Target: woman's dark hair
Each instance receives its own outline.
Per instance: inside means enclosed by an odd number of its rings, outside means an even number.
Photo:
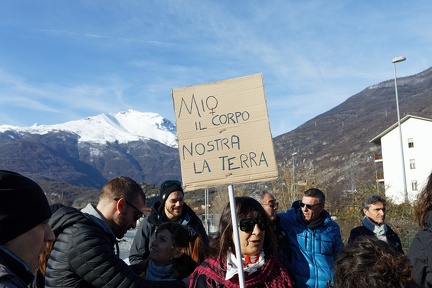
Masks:
[[[277,250],[276,243],[277,243],[267,214],[261,204],[251,197],[235,197],[236,207],[236,214],[239,221],[246,218],[257,218],[259,217],[267,221],[267,227],[265,231],[265,235],[263,247],[266,255],[275,255]],[[230,204],[229,202],[224,209],[220,218],[219,227],[216,236],[211,240],[209,255],[225,262],[228,251],[232,251],[235,255],[235,245],[233,239],[233,231]]]
[[[430,212],[432,209],[432,173],[428,176],[428,181],[426,185],[418,196],[418,198],[416,202],[414,212],[417,219],[418,223],[421,228],[429,228],[426,219],[427,221],[427,216]]]
[[[339,253],[335,262],[334,275],[334,288],[367,288],[371,287],[394,288],[400,288],[413,287],[414,282],[411,270],[409,259],[406,255],[396,251],[387,243],[378,239],[374,236],[361,236],[355,239],[353,243],[347,246]]]
[[[161,231],[166,230],[171,234],[171,238],[173,242],[175,248],[179,249],[183,253],[174,263],[173,261],[174,269],[178,272],[179,276],[178,279],[182,279],[188,276],[193,272],[196,267],[200,265],[205,258],[205,247],[202,239],[200,235],[195,231],[179,223],[173,222],[167,222],[158,226],[156,233]]]

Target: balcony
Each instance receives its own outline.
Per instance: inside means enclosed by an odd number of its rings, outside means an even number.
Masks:
[[[382,162],[383,161],[382,158],[382,154],[375,154],[374,157],[375,162]]]
[[[382,172],[377,172],[376,175],[376,181],[379,182],[384,182],[384,173]]]

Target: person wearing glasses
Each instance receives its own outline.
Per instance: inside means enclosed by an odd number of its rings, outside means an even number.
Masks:
[[[237,257],[241,257],[243,261],[243,271],[245,283],[245,287],[263,287],[282,288],[293,287],[288,271],[285,268],[276,258],[276,240],[267,214],[259,202],[250,197],[235,197],[236,213],[238,220],[238,227],[235,227],[239,232],[241,255],[235,255],[235,244],[231,214],[230,203],[227,204],[223,211],[220,219],[219,226],[216,236],[211,240],[209,256],[201,265],[197,267],[190,277],[190,284],[189,288],[202,288],[209,287],[218,288],[239,287],[239,281],[237,261]]]
[[[61,207],[54,212],[49,222],[57,238],[47,262],[45,277],[45,287],[147,287],[147,281],[141,277],[119,257],[119,246],[116,240],[123,238],[127,230],[136,227],[137,220],[142,217],[146,199],[144,192],[138,183],[130,178],[121,176],[113,179],[106,183],[101,190],[97,205],[89,204],[81,211],[69,206]]]
[[[1,199],[0,204],[0,287],[34,287],[36,270],[40,264],[39,258],[39,254],[45,252],[46,248],[46,244],[54,240],[55,236],[47,221],[51,216],[51,210],[44,192],[38,184],[32,180],[22,175],[15,172],[4,170],[0,170],[0,195]]]
[[[378,195],[368,195],[362,203],[361,212],[363,216],[362,225],[356,227],[351,230],[348,242],[350,244],[358,237],[364,235],[368,235],[377,237],[378,239],[386,242],[397,251],[401,253],[404,253],[402,246],[401,241],[397,233],[393,231],[389,225],[385,223],[386,209],[386,200],[382,196]]]
[[[271,220],[272,227],[277,240],[278,246],[277,256],[278,260],[282,263],[289,272],[291,271],[289,264],[289,259],[291,254],[289,245],[287,237],[285,233],[282,229],[280,225],[280,218],[277,214],[278,207],[278,203],[272,193],[267,190],[255,190],[248,196],[258,201],[262,206]]]
[[[331,219],[330,215],[325,209],[325,196],[323,192],[316,188],[312,188],[303,192],[303,196],[301,201],[295,201],[290,209],[283,213],[278,213],[280,219],[280,224],[283,230],[287,235],[291,252],[290,263],[291,271],[294,275],[296,287],[327,287],[327,282],[333,279],[333,266],[337,255],[343,248],[343,242],[341,237],[339,225]]]
[[[167,180],[162,183],[160,189],[160,200],[155,203],[152,208],[149,216],[143,219],[140,224],[135,235],[129,254],[129,263],[139,265],[149,256],[151,243],[155,238],[157,227],[162,224],[168,222],[175,222],[186,226],[196,231],[201,236],[207,251],[209,243],[209,239],[201,220],[196,214],[184,201],[184,194],[181,182],[174,180]]]

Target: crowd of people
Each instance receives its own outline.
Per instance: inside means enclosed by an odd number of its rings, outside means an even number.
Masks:
[[[161,184],[159,201],[154,204],[149,215],[143,218],[146,202],[145,192],[138,183],[128,177],[117,177],[107,182],[101,190],[96,204],[90,203],[82,210],[56,203],[50,205],[41,187],[35,181],[15,172],[0,169],[0,287],[139,287],[160,288],[171,287],[212,288],[235,287],[361,287],[398,287],[403,288],[432,287],[432,174],[416,202],[415,213],[421,229],[415,236],[407,253],[403,250],[398,234],[385,222],[386,200],[381,195],[368,195],[361,205],[362,222],[351,230],[347,244],[343,243],[339,226],[325,209],[325,194],[318,188],[309,188],[286,212],[278,212],[278,203],[272,193],[266,190],[253,191],[249,196],[235,197],[235,204],[227,203],[221,215],[216,235],[210,239],[199,217],[184,201],[184,193],[181,182],[169,179]],[[128,230],[136,228],[137,232],[130,248],[129,263],[121,259],[118,242]]]

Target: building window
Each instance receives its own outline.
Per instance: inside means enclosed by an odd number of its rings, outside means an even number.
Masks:
[[[410,169],[415,169],[415,159],[410,159]]]
[[[417,189],[417,182],[418,181],[414,180],[412,182],[412,189],[413,191],[417,191],[418,187]]]
[[[409,148],[413,148],[414,146],[413,138],[408,138],[408,146]]]

